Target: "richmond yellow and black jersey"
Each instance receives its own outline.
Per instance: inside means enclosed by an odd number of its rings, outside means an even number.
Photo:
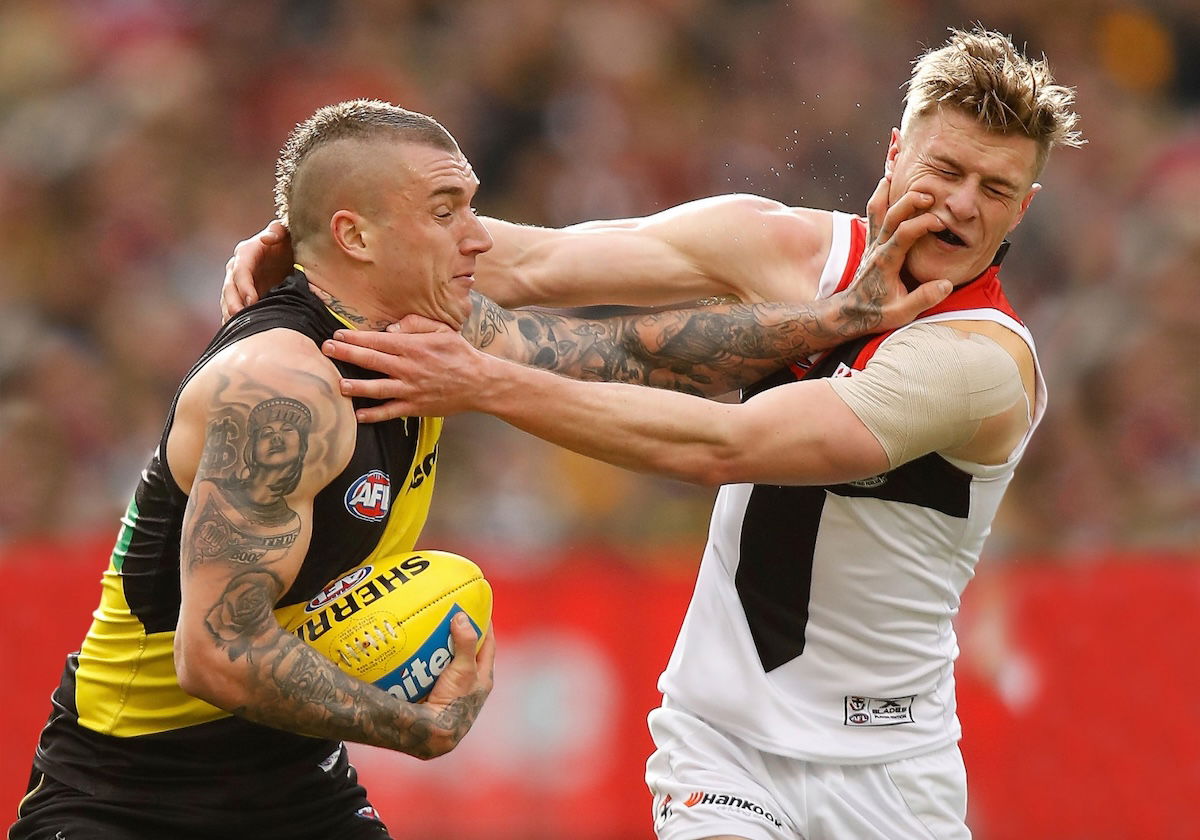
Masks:
[[[315,764],[336,749],[336,743],[292,734],[251,723],[185,693],[178,684],[173,661],[174,633],[180,609],[180,536],[187,496],[175,483],[163,455],[176,408],[172,406],[162,436],[125,513],[108,568],[103,575],[100,602],[80,651],[70,655],[53,699],[53,712],[39,742],[35,766],[78,789],[108,796],[119,790],[153,796],[158,785],[189,778],[234,783],[291,762]],[[432,493],[441,418],[404,418],[358,427],[355,450],[345,470],[315,497],[311,545],[294,583],[276,606],[308,601],[337,575],[371,558],[412,549],[427,516]],[[274,328],[289,328],[310,337],[318,346],[346,325],[311,292],[302,272],[222,327],[184,382],[217,352],[243,338]],[[379,375],[337,360],[333,364],[348,378],[367,378]]]

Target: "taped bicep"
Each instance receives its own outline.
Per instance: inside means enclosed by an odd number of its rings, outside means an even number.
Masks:
[[[1026,397],[1017,363],[998,343],[986,337],[936,324],[918,324],[903,330],[884,342],[863,370],[850,377],[830,379],[831,386],[883,446],[892,469],[927,453],[958,448],[973,438],[983,420],[1006,411]]]

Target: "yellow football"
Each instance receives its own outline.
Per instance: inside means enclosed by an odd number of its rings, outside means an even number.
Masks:
[[[275,609],[276,616],[283,627],[336,663],[343,671],[412,702],[423,699],[454,655],[449,625],[457,612],[466,612],[481,642],[492,617],[492,590],[478,566],[462,556],[442,551],[416,551],[384,558],[357,566],[327,585],[322,592],[308,602]]]

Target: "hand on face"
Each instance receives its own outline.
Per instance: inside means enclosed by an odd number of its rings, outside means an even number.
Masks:
[[[922,236],[944,229],[944,224],[930,210],[933,204],[932,195],[913,191],[905,192],[892,206],[888,206],[890,180],[886,175],[879,183],[867,206],[867,239],[866,248],[852,284],[845,292],[849,310],[859,314],[864,326],[861,332],[880,331],[903,325],[943,299],[953,289],[950,281],[944,278],[909,288],[901,274],[909,251]]]
[[[479,393],[483,383],[482,367],[487,358],[470,346],[460,334],[442,322],[411,314],[384,332],[364,330],[340,330],[321,347],[328,356],[385,374],[387,378],[363,380],[341,380],[342,395],[385,401],[380,405],[357,409],[356,416],[360,422],[376,422],[409,416],[445,416],[473,409],[472,397]]]

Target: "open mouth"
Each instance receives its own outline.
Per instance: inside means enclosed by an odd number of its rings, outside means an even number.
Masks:
[[[948,244],[956,246],[966,246],[965,242],[948,228],[934,233],[937,238]]]

